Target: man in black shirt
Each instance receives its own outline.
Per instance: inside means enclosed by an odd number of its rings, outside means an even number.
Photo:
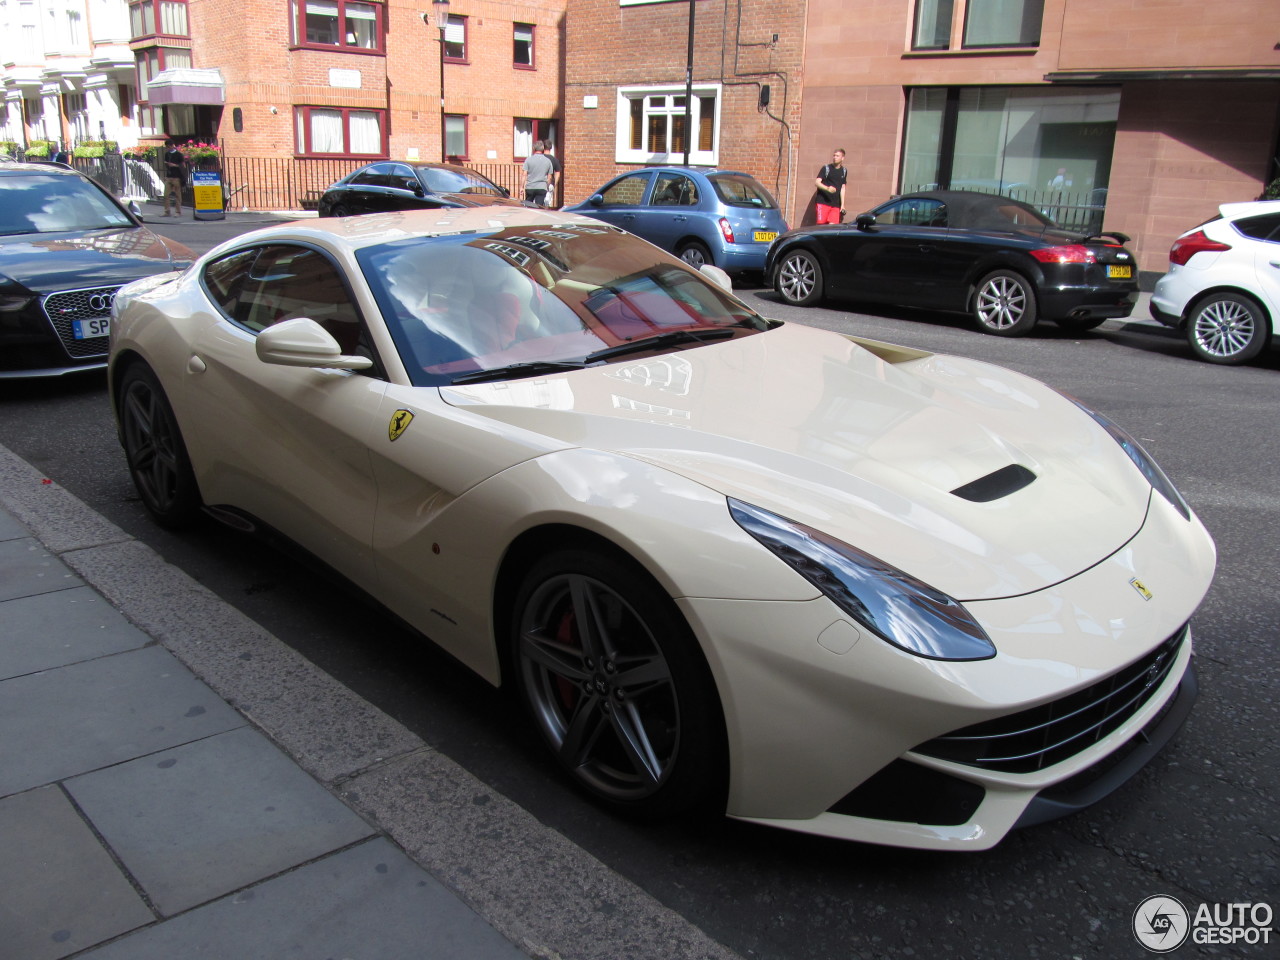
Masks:
[[[184,178],[185,158],[174,141],[170,140],[163,157],[165,172],[164,216],[170,216],[170,205],[172,197],[175,215],[181,216],[182,187]]]
[[[844,165],[845,152],[842,148],[833,151],[832,162],[822,167],[815,181],[817,192],[816,211],[818,224],[837,224],[841,222],[845,211],[845,185],[847,177],[847,169]]]

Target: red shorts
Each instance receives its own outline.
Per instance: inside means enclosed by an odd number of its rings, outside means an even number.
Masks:
[[[841,208],[818,202],[816,204],[817,224],[839,224],[841,221]]]

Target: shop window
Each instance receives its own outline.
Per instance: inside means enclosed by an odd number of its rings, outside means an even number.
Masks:
[[[298,154],[304,156],[319,156],[386,157],[385,110],[300,106],[295,109],[296,149]]]

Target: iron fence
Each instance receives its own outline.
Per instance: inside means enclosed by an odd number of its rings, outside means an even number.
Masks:
[[[1095,188],[1083,191],[1059,190],[1053,189],[1037,190],[1015,186],[1005,188],[955,184],[954,188],[974,192],[1006,196],[1024,202],[1038,210],[1064,229],[1086,233],[1094,233],[1102,229],[1108,188]],[[903,193],[938,189],[938,184],[929,183],[905,187]]]

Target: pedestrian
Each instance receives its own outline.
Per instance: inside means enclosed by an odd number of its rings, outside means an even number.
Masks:
[[[547,207],[556,207],[557,189],[561,179],[562,164],[554,151],[551,141],[544,141],[544,152],[553,165],[553,172],[549,182],[549,186],[546,201]]]
[[[71,165],[71,154],[63,146],[55,152],[52,158],[53,162],[69,166]]]
[[[533,152],[524,162],[524,169],[526,176],[525,201],[536,206],[544,206],[551,179],[554,174],[554,166],[550,158],[545,154],[542,141],[534,141],[532,148]]]
[[[165,173],[164,216],[170,216],[171,197],[176,216],[182,216],[182,210],[181,206],[185,167],[185,158],[174,140],[170,140],[167,148],[163,155],[163,161]]]
[[[831,163],[824,165],[815,180],[817,191],[816,211],[818,224],[837,224],[842,222],[845,211],[845,189],[848,169],[844,166],[845,150],[838,148],[833,151]]]

